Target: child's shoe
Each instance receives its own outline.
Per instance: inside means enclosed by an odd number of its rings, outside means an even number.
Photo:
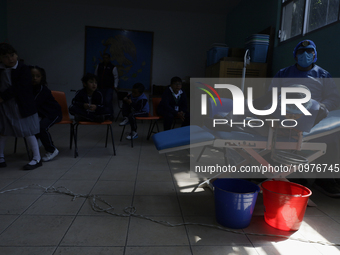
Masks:
[[[126,116],[121,123],[120,122],[119,126],[123,126],[128,124],[129,122],[129,120]]]
[[[33,170],[41,166],[42,166],[42,160],[38,161],[34,159],[29,163],[27,164],[22,168],[25,170]]]
[[[129,140],[138,138],[138,133],[134,131],[132,131],[132,134],[130,134],[125,138]]]
[[[59,153],[58,149],[55,149],[53,153],[47,152],[43,158],[42,156],[42,161],[45,162],[49,161],[56,157]]]

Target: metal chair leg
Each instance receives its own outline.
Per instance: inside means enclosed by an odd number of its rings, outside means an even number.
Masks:
[[[107,127],[110,129],[111,135],[112,144],[114,153],[114,156],[116,156],[116,152],[115,148],[113,135],[112,126],[110,125]]]
[[[72,149],[72,145],[74,137],[74,125],[72,124],[70,124],[70,151]]]
[[[120,143],[121,142],[123,137],[126,125],[124,125],[123,128],[120,139]],[[131,147],[133,147],[133,141],[132,140],[134,139],[131,139]],[[131,130],[130,135],[132,138],[132,132]]]
[[[15,137],[14,149],[14,153],[16,153],[17,145],[17,137]]]
[[[132,129],[130,134],[131,140],[131,146],[133,149],[133,138],[132,135],[133,137],[132,131]]]
[[[121,114],[122,110],[120,109],[115,120],[116,123],[118,119],[120,114]]]
[[[150,137],[153,129],[153,123],[151,119],[150,123],[147,135],[147,139],[148,141]]]
[[[148,140],[149,140],[153,132],[154,133],[156,132],[153,131],[155,126],[157,127],[157,132],[159,132],[159,127],[158,126],[157,119],[153,124],[152,128],[151,129],[148,134],[147,139]]]
[[[78,155],[77,138],[78,128],[79,124],[76,123],[74,126],[74,145],[75,143],[74,157],[76,158]]]
[[[26,139],[24,136],[23,140],[24,138],[24,142],[25,144],[26,150],[28,157],[29,161],[30,160],[33,158],[33,154],[31,157],[31,154],[30,154]]]
[[[120,143],[122,140],[122,138],[125,130],[125,126],[124,124],[123,128],[120,139]]]
[[[106,137],[105,144],[105,148],[107,148],[108,138],[109,129],[109,125],[107,125]]]
[[[25,145],[26,150],[28,157],[29,160],[33,159],[32,158],[32,156],[30,154],[27,142],[25,138],[26,137],[23,137]],[[16,153],[17,147],[17,137],[15,137],[14,148],[14,153]]]

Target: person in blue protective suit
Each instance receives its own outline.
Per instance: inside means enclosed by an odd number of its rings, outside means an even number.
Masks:
[[[274,77],[273,81],[269,88],[270,91],[274,87],[288,87],[293,84],[303,84],[308,87],[311,92],[311,98],[324,105],[327,109],[329,111],[335,110],[340,104],[340,96],[336,85],[329,72],[314,63],[317,61],[317,55],[316,46],[313,41],[307,40],[298,43],[293,52],[293,56],[296,61],[294,65],[281,69]]]
[[[340,104],[340,96],[336,85],[329,72],[314,63],[317,61],[317,52],[315,43],[310,40],[304,40],[297,44],[293,51],[293,56],[296,62],[294,65],[281,69],[274,77],[269,89],[270,92],[273,87],[288,87],[294,84],[302,84],[308,87],[311,92],[311,97],[321,105],[319,106],[327,112],[338,108]],[[316,179],[314,185],[321,191],[331,197],[340,197],[340,179]],[[319,158],[317,163],[324,163],[329,165],[340,163],[340,140],[335,138],[333,143],[327,143],[327,153],[323,156]]]

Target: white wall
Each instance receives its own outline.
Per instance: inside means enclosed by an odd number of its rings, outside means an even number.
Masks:
[[[17,50],[21,58],[25,60],[26,64],[38,65],[46,69],[48,82],[51,89],[66,91],[69,102],[73,95],[69,89],[77,89],[82,86],[80,80],[83,73],[84,65],[85,26],[92,26],[154,32],[152,79],[152,84],[167,85],[173,76],[178,76],[183,78],[187,76],[196,77],[203,77],[205,68],[206,52],[213,43],[225,41],[225,25],[226,15],[190,13],[130,9],[116,8],[112,6],[64,3],[55,1],[33,0],[29,1],[21,0],[10,0],[8,4],[8,33],[9,41]]]

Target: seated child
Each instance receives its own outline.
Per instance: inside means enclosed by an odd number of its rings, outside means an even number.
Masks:
[[[57,101],[54,98],[50,90],[47,86],[46,77],[46,73],[44,69],[40,67],[36,66],[31,66],[32,80],[34,99],[37,109],[40,121],[40,133],[36,134],[37,140],[39,138],[45,149],[46,155],[42,159],[42,161],[49,161],[58,155],[59,151],[54,145],[50,134],[48,131],[50,127],[56,123],[60,122],[62,118],[62,114],[61,107]]]
[[[185,93],[182,89],[182,82],[181,78],[177,77],[173,77],[171,80],[171,84],[164,92],[160,103],[158,106],[157,111],[158,115],[162,116],[163,118],[164,130],[168,130],[172,128],[171,127],[175,118],[179,118],[182,122],[182,127],[190,125],[190,115],[188,109],[188,105],[187,98]]]
[[[132,89],[132,93],[123,99],[122,114],[124,118],[122,122],[118,125],[122,126],[127,124],[130,123],[131,127],[131,131],[130,135],[127,136],[126,139],[134,139],[138,137],[137,130],[137,125],[135,117],[145,117],[149,116],[149,106],[147,98],[145,94],[143,93],[145,88],[143,84],[139,83],[135,83],[137,84],[134,84]]]
[[[83,89],[77,91],[74,97],[70,106],[69,105],[69,110],[70,114],[75,116],[75,121],[85,121],[102,122],[110,117],[110,112],[107,106],[104,105],[103,96],[101,92],[97,88],[97,79],[95,75],[90,73],[88,73],[83,76],[81,80],[83,84]]]

